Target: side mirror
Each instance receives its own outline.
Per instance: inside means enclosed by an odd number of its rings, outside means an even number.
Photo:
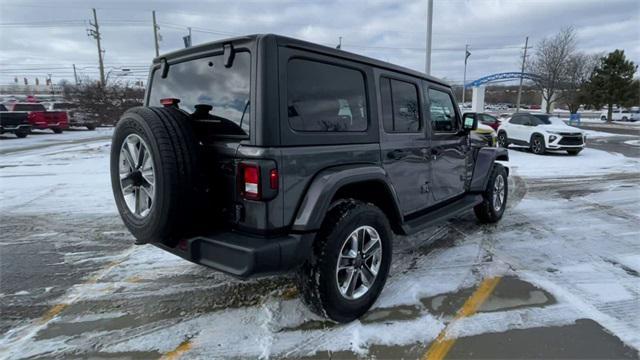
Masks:
[[[478,125],[477,114],[473,113],[465,113],[463,116],[463,130],[467,132],[471,131],[476,130]]]

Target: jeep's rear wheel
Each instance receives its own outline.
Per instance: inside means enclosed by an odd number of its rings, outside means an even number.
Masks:
[[[313,258],[302,266],[297,275],[298,284],[303,300],[314,312],[338,322],[349,322],[361,316],[372,306],[384,287],[391,262],[392,244],[392,234],[389,223],[382,211],[373,205],[350,199],[334,206],[327,215],[315,241]]]
[[[506,208],[508,193],[507,173],[503,166],[499,164],[495,164],[490,176],[486,189],[483,194],[483,202],[474,207],[474,212],[481,223],[493,223],[500,220]]]
[[[63,132],[63,129],[61,128],[52,128],[52,130],[55,134],[59,134]]]
[[[111,172],[112,188],[117,206],[124,223],[136,239],[137,243],[159,242],[173,247],[182,238],[186,237],[195,228],[198,208],[197,203],[199,177],[196,173],[198,154],[189,119],[186,114],[177,109],[167,108],[138,107],[129,110],[122,116],[114,132],[111,153]]]

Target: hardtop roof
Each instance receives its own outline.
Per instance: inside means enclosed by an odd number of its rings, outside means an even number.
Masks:
[[[408,68],[343,50],[319,44],[275,34],[252,34],[254,35],[241,36],[218,40],[163,54],[153,60],[154,64],[159,63],[162,58],[173,58],[180,57],[184,55],[206,51],[225,43],[231,43],[241,41],[259,41],[262,39],[271,38],[275,39],[276,43],[281,46],[286,46],[298,48],[323,54],[330,56],[338,57],[401,73],[419,78],[448,87],[451,85],[441,79]]]

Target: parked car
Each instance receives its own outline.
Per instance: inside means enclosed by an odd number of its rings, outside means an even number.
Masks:
[[[634,122],[640,120],[640,113],[637,111],[633,111],[622,109],[614,109],[612,112],[612,121],[629,121]],[[608,112],[606,110],[601,113],[601,121],[607,121]]]
[[[394,235],[414,233],[472,208],[481,223],[498,222],[506,209],[508,169],[498,162],[508,160],[508,150],[495,147],[471,148],[468,133],[476,129],[477,121],[460,115],[451,87],[444,81],[399,66],[312,43],[274,35],[253,35],[218,41],[173,52],[154,59],[144,106],[132,108],[122,115],[113,133],[111,153],[111,181],[116,204],[122,219],[138,243],[150,243],[193,262],[243,278],[283,272],[296,272],[301,297],[312,310],[339,322],[355,320],[369,309],[384,287],[391,262]],[[430,98],[428,108],[422,99]]]
[[[484,147],[486,146],[493,147],[497,146],[497,134],[495,130],[491,127],[482,123],[478,123],[477,128],[470,133],[470,138],[472,142],[472,145],[479,147]]]
[[[9,133],[13,133],[19,138],[23,138],[27,136],[31,130],[31,126],[28,119],[28,112],[9,112],[5,105],[0,104],[0,134]]]
[[[502,123],[498,130],[498,142],[500,146],[506,148],[511,144],[529,147],[534,154],[543,154],[548,150],[565,150],[571,155],[578,155],[585,146],[585,137],[584,132],[577,128],[569,126],[562,121],[552,122],[548,114],[533,114],[520,112],[513,115],[509,120]]]
[[[50,111],[66,111],[68,116],[69,126],[76,127],[85,127],[89,130],[94,130],[97,126],[97,121],[83,112],[78,111],[77,107],[73,103],[65,102],[53,102],[49,103],[47,109]]]
[[[20,112],[28,112],[28,120],[32,127],[32,129],[50,129],[55,133],[62,133],[64,129],[68,129],[68,119],[66,111],[47,111],[43,104],[34,102],[26,102],[24,103],[16,102],[8,105],[9,110],[13,112],[19,111]]]
[[[484,113],[477,113],[478,115],[478,122],[482,124],[486,125],[490,127],[494,130],[497,130],[501,122],[501,120],[494,116],[490,114]]]

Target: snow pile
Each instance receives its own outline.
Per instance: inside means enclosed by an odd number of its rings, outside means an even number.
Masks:
[[[640,172],[640,161],[637,159],[629,158],[622,155],[594,149],[586,148],[577,156],[571,156],[564,152],[550,152],[544,155],[536,155],[531,153],[525,149],[511,147],[509,151],[510,163],[510,167],[515,170],[515,174],[530,178],[564,178],[582,176],[591,176],[612,173],[635,172]]]

